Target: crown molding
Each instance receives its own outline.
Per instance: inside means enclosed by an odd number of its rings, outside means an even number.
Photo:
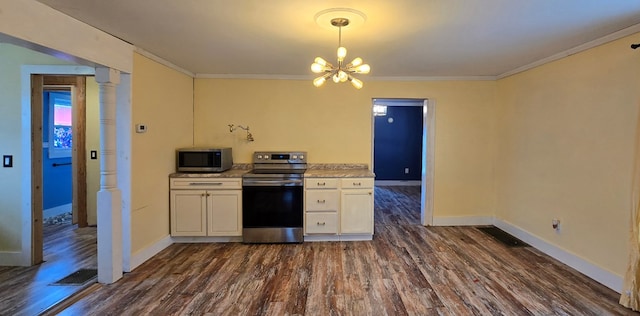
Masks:
[[[135,52],[148,58],[167,67],[184,74],[190,77],[195,77],[194,73],[174,64],[156,55],[141,48],[135,46],[134,50]]]
[[[363,81],[413,81],[417,82],[426,81],[492,81],[496,80],[496,76],[417,76],[413,77],[409,76],[398,77],[364,76],[366,77],[361,77]],[[196,74],[194,78],[201,79],[236,79],[259,80],[312,80],[317,76],[309,75],[274,75],[252,74]]]
[[[502,79],[540,66],[587,50],[622,38],[636,33],[640,32],[640,24],[637,24],[602,37],[567,50],[542,59],[537,61],[517,68],[498,75],[495,79]]]

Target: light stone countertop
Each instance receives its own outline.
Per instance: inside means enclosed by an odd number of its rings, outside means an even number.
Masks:
[[[310,164],[304,175],[307,178],[369,178],[375,177],[374,173],[370,170],[368,168],[367,164]]]
[[[309,164],[304,176],[311,178],[370,178],[375,177],[374,173],[370,170],[366,164]],[[170,175],[170,178],[241,178],[243,175],[251,172],[251,165],[243,164],[245,165],[235,165],[232,169],[219,173],[174,173]]]

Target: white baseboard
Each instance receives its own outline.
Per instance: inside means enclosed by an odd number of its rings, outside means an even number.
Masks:
[[[131,255],[130,262],[123,262],[123,268],[125,272],[130,272],[155,255],[172,244],[173,242],[171,236],[166,236],[150,246],[143,249]]]
[[[242,242],[242,236],[228,236],[230,237],[222,236],[220,237],[214,236],[190,237],[184,236],[171,236],[173,243],[212,243],[235,242]]]
[[[494,216],[442,216],[440,217],[433,217],[433,226],[474,226],[489,225],[493,225],[494,221]]]
[[[373,239],[373,235],[369,234],[365,234],[343,235],[324,235],[318,234],[320,235],[308,235],[304,236],[304,241],[306,242],[339,241],[369,241]]]
[[[0,251],[0,266],[23,266],[23,262],[22,253],[17,251]]]
[[[62,205],[56,207],[50,208],[43,210],[43,217],[44,219],[62,214],[67,213],[72,211],[72,205],[73,204],[70,203]]]
[[[421,186],[421,181],[419,180],[375,180],[374,183],[375,185],[384,186]]]
[[[544,253],[582,273],[594,280],[606,286],[620,294],[623,287],[623,277],[602,268],[568,251],[550,243],[508,222],[496,218],[493,225],[525,242]]]

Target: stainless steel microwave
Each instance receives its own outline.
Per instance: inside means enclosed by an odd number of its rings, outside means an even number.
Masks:
[[[222,172],[231,168],[233,163],[232,160],[232,148],[181,148],[176,150],[176,168],[177,172],[196,172],[200,173],[209,172]]]

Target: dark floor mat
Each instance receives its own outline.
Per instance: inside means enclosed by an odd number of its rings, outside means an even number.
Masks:
[[[494,226],[487,226],[485,227],[476,227],[481,231],[491,236],[505,245],[509,247],[529,247],[529,245],[515,237],[504,231]]]
[[[67,276],[60,280],[53,283],[55,285],[82,285],[91,280],[97,277],[97,269],[81,269]]]

